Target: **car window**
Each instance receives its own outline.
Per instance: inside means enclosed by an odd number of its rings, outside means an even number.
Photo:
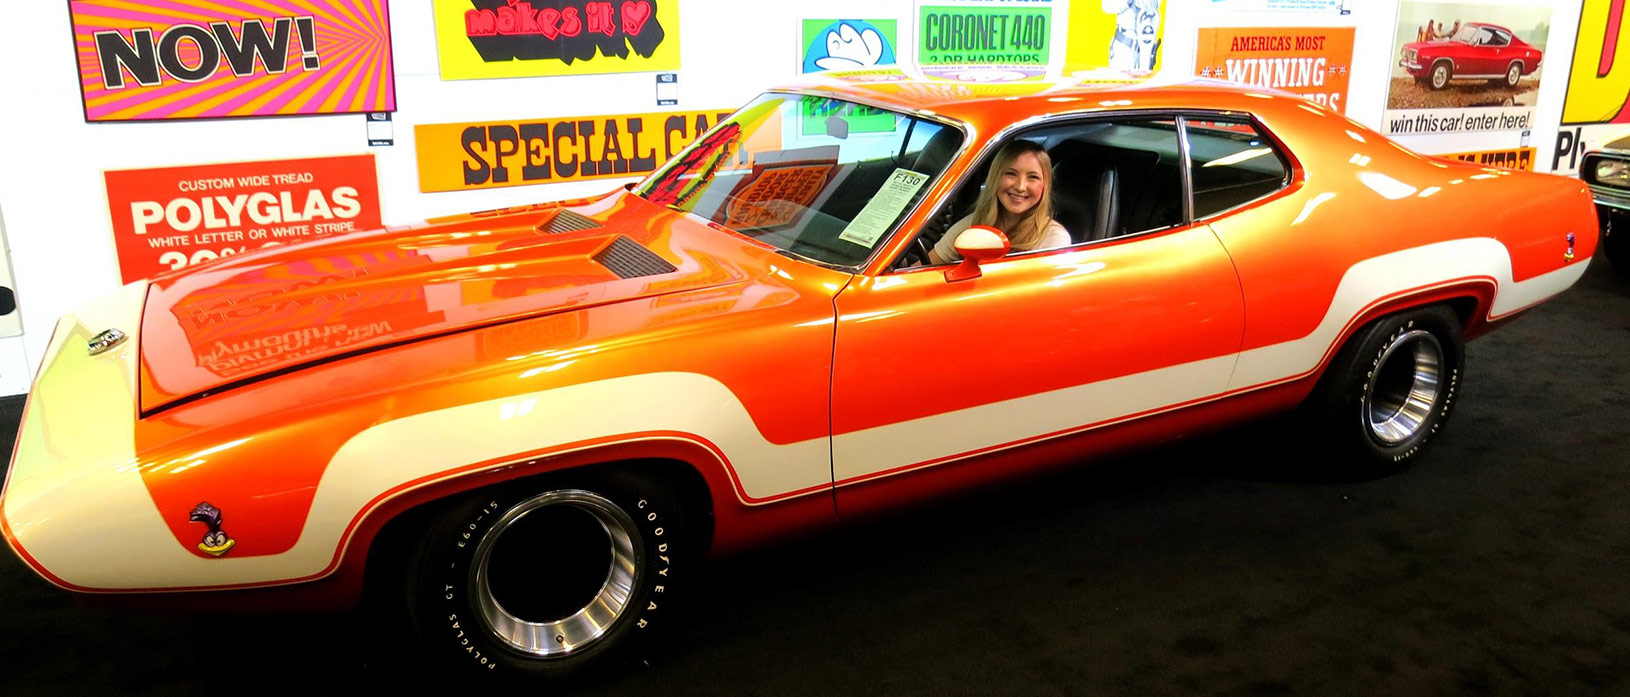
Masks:
[[[1045,135],[1055,170],[1055,216],[1064,224],[1076,242],[1087,242],[1171,227],[1184,222],[1184,198],[1177,121],[1167,118],[1134,118],[1088,123],[1054,129]]]
[[[1274,193],[1288,184],[1290,170],[1270,139],[1264,137],[1253,123],[1244,119],[1218,118],[1210,120],[1186,119],[1194,203],[1194,217],[1199,219],[1233,208]]]
[[[1505,46],[1509,44],[1509,35],[1504,32],[1498,31],[1492,31],[1486,43],[1492,46]]]
[[[912,209],[945,169],[964,140],[960,129],[916,116],[822,96],[770,93],[761,96],[721,123],[641,183],[635,193],[654,202],[696,215],[794,255],[837,266],[858,267]]]
[[[1184,199],[1177,124],[1172,118],[1136,118],[1084,121],[1043,126],[1023,131],[994,148],[969,175],[923,232],[925,245],[931,247],[943,237],[952,223],[972,214],[994,154],[1007,142],[1023,139],[1040,145],[1047,152],[1052,168],[1052,217],[1068,231],[1071,245],[1170,227],[1184,222]]]

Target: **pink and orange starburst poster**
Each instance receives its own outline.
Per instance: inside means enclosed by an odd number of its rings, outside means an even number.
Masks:
[[[395,101],[387,0],[214,0],[205,4],[159,0],[71,0],[70,6],[87,122],[325,114],[394,111]]]

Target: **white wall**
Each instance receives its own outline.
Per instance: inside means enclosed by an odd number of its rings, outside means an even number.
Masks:
[[[114,289],[120,283],[102,175],[104,170],[372,153],[377,157],[383,220],[402,223],[436,215],[607,191],[622,182],[609,180],[432,194],[419,194],[413,137],[414,124],[731,108],[768,86],[792,79],[797,71],[799,19],[808,18],[898,19],[901,60],[914,56],[916,3],[912,0],[825,0],[815,3],[678,0],[681,61],[678,107],[656,107],[651,73],[494,80],[440,81],[430,0],[398,0],[390,5],[398,103],[393,125],[395,146],[367,148],[363,115],[354,115],[206,121],[86,124],[83,117],[66,2],[8,2],[0,12],[0,61],[9,66],[1,93],[9,97],[0,112],[0,198],[24,322],[23,339],[0,341],[0,395],[26,391],[27,375],[6,366],[35,366],[58,315]],[[1235,11],[1211,0],[1168,0],[1163,61],[1167,73],[1192,74],[1197,30],[1202,26],[1354,26],[1356,44],[1347,114],[1378,128],[1386,99],[1397,0],[1352,0],[1352,14]],[[1532,141],[1542,167],[1549,167],[1581,0],[1560,0],[1556,5]],[[1430,153],[1517,146],[1514,134],[1452,138],[1412,137],[1405,144]],[[1062,59],[1067,0],[1055,0],[1054,56]]]

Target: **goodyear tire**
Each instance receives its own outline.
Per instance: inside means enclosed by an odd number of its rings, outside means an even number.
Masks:
[[[654,480],[612,471],[476,492],[439,515],[408,566],[409,616],[431,654],[452,662],[454,668],[491,675],[496,679],[567,681],[636,655],[666,624],[685,563],[685,526],[676,498]]]
[[[1453,312],[1441,306],[1417,309],[1385,317],[1356,332],[1338,354],[1323,379],[1313,404],[1318,426],[1334,449],[1343,476],[1380,476],[1405,469],[1427,451],[1447,423],[1461,385],[1464,357],[1459,319]]]

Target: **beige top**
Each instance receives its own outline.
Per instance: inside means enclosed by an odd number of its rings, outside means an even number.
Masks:
[[[940,258],[949,261],[960,261],[961,257],[954,248],[955,240],[959,234],[972,226],[972,215],[970,214],[952,225],[933,248],[934,253]],[[1070,235],[1066,228],[1055,220],[1051,220],[1039,244],[1031,249],[1021,249],[1014,247],[1012,252],[1019,252],[1066,247],[1072,243]]]

